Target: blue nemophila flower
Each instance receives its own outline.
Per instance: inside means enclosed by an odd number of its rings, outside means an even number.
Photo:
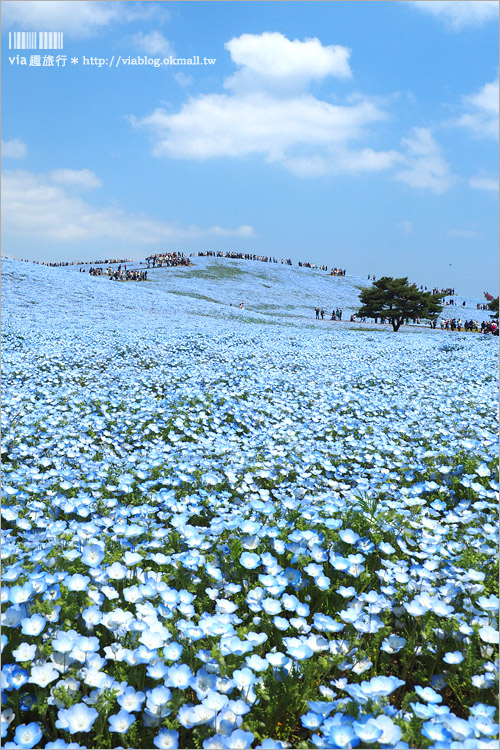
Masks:
[[[499,631],[488,625],[479,628],[479,635],[482,641],[493,644],[499,644]]]
[[[336,726],[332,726],[327,735],[327,747],[336,748],[353,748],[359,745],[360,741],[351,725],[347,724],[341,724]]]
[[[109,578],[113,580],[123,580],[127,575],[127,568],[116,560],[113,564],[108,567],[106,571]]]
[[[53,665],[48,662],[36,665],[31,668],[31,673],[29,681],[43,688],[45,687],[59,677],[59,672],[55,669]]]
[[[160,685],[159,686],[147,691],[146,694],[148,705],[163,706],[167,704],[171,699],[172,695],[171,691],[168,687]]]
[[[324,717],[328,716],[334,709],[334,705],[330,702],[329,703],[320,701],[308,701],[308,706],[312,712],[319,714]]]
[[[152,661],[147,665],[146,672],[147,676],[155,680],[163,679],[168,672],[168,667],[162,660],[158,659]]]
[[[377,740],[381,745],[388,746],[395,746],[400,740],[402,736],[401,728],[396,724],[395,724],[389,716],[379,715],[372,722],[380,729],[382,729],[382,734]]]
[[[490,717],[486,716],[473,716],[469,718],[469,724],[473,729],[475,733],[488,736],[498,734],[499,728],[499,724],[492,721]]]
[[[14,604],[21,604],[29,601],[32,596],[34,591],[34,587],[32,581],[28,581],[22,585],[13,586],[10,590],[6,589],[8,596],[6,600],[10,600]]]
[[[225,743],[226,737],[221,734],[215,734],[208,738],[203,741],[203,746],[204,750],[220,750],[225,748]]]
[[[380,649],[389,653],[396,653],[400,651],[406,644],[406,639],[402,637],[393,634],[384,639],[381,645]]]
[[[305,659],[309,658],[313,655],[313,651],[306,643],[302,641],[297,638],[284,638],[283,640],[286,646],[286,650],[289,655],[294,659],[301,661]]]
[[[443,656],[443,661],[450,665],[454,664],[458,664],[462,662],[464,658],[463,654],[457,650],[453,652],[448,652]]]
[[[341,586],[337,589],[337,593],[339,593],[342,597],[346,598],[350,598],[356,595],[356,591],[353,586],[347,587]]]
[[[27,749],[32,748],[38,744],[43,735],[43,728],[38,722],[32,722],[26,725],[24,724],[17,726],[14,737],[14,741],[19,748]]]
[[[190,728],[211,722],[215,716],[215,711],[201,704],[195,705],[185,704],[178,710],[177,718],[180,724],[186,728]]]
[[[403,606],[411,616],[415,617],[419,617],[425,614],[429,609],[429,607],[424,605],[416,599],[415,599],[410,602],[404,602]]]
[[[97,568],[103,560],[105,553],[101,546],[97,544],[93,544],[85,546],[82,550],[81,562],[91,568]]]
[[[376,724],[371,717],[366,720],[358,721],[354,721],[352,725],[354,731],[361,741],[368,744],[376,741],[383,735],[383,729]]]
[[[254,684],[256,680],[256,676],[251,670],[246,667],[242,669],[233,671],[232,678],[237,688],[241,690],[245,690]]]
[[[137,691],[131,686],[127,686],[124,691],[117,697],[117,701],[121,708],[128,712],[134,712],[140,710],[145,699],[145,695],[141,691]]]
[[[89,732],[98,716],[98,712],[84,703],[73,704],[69,709],[60,709],[58,713],[58,718],[55,724],[56,727],[67,731],[71,734],[82,732]]]
[[[496,612],[498,611],[500,603],[499,598],[495,595],[491,594],[489,597],[483,596],[479,596],[477,602],[478,606],[482,609],[487,611]]]
[[[248,552],[244,552],[240,557],[240,564],[245,568],[251,570],[257,568],[260,564],[260,556],[254,553]]]
[[[126,734],[130,727],[136,720],[135,716],[122,708],[118,713],[113,715],[109,716],[109,731],[115,733]]]
[[[247,666],[252,670],[257,672],[264,671],[269,667],[269,662],[256,654],[252,654],[251,656],[246,656],[245,659]]]
[[[204,668],[198,670],[196,674],[192,679],[190,685],[196,693],[199,700],[201,700],[207,696],[216,686],[216,676],[207,672]]]
[[[240,729],[237,729],[232,731],[225,741],[224,747],[230,750],[247,750],[251,745],[254,739],[254,735],[250,732],[247,732]]]
[[[22,619],[21,622],[21,631],[24,635],[37,636],[42,632],[45,627],[47,621],[46,618],[39,614],[35,614],[30,617]]]
[[[433,704],[442,702],[442,696],[440,695],[430,687],[423,687],[416,685],[415,688],[415,692],[424,700],[429,703]]]
[[[29,644],[23,641],[12,653],[17,662],[30,662],[34,659],[37,649],[36,644]]]
[[[471,737],[473,733],[473,729],[469,722],[452,714],[451,714],[445,718],[444,722],[447,729],[450,733],[453,739],[457,741],[463,741]]]
[[[179,733],[175,730],[170,730],[163,728],[153,740],[154,745],[161,750],[176,750],[178,747]]]
[[[185,664],[181,664],[179,665],[174,665],[168,668],[168,674],[165,685],[180,689],[186,689],[190,684],[194,677],[194,676],[189,666]]]
[[[320,728],[323,722],[324,718],[323,716],[312,711],[309,712],[301,716],[301,722],[304,727],[308,729],[315,730]]]
[[[273,618],[273,622],[275,626],[278,630],[285,631],[289,628],[290,624],[288,620],[287,619],[282,617],[277,616]]]
[[[64,582],[65,586],[71,591],[86,591],[90,582],[90,577],[82,575],[78,573],[76,573],[67,577]]]
[[[430,719],[436,715],[435,704],[426,704],[416,703],[410,702],[410,706],[417,717],[424,719]]]
[[[228,704],[229,700],[227,696],[216,691],[212,691],[202,700],[202,704],[209,708],[215,710],[213,711],[219,712],[224,706]]]
[[[355,544],[360,538],[359,534],[358,534],[351,529],[347,529],[343,530],[339,530],[338,534],[344,543],[348,544]]]

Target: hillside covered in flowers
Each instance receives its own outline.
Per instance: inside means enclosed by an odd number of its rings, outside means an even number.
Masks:
[[[398,333],[312,320],[315,304],[355,311],[361,279],[330,277],[311,271],[199,258],[193,268],[152,270],[149,282],[121,284],[63,269],[3,260],[3,277],[2,746],[6,748],[263,748],[496,748],[498,744],[498,489],[497,464],[498,338],[421,329]],[[467,312],[476,315],[476,301],[467,299]]]

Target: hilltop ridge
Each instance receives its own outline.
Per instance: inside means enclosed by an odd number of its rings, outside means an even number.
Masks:
[[[349,316],[359,308],[359,292],[371,284],[368,280],[355,275],[332,276],[327,272],[315,269],[254,261],[207,257],[194,257],[192,266],[149,269],[147,283],[124,283],[111,281],[106,277],[93,277],[80,272],[80,266],[50,267],[3,258],[2,275],[5,283],[4,292],[8,300],[12,292],[29,307],[36,308],[39,315],[46,306],[45,317],[50,319],[56,308],[68,315],[75,314],[80,302],[87,308],[93,307],[110,322],[116,316],[125,314],[131,324],[134,317],[151,311],[157,315],[186,319],[186,315],[232,318],[242,321],[302,325],[307,321],[314,325],[314,307],[319,306],[325,309],[325,320],[319,323],[330,324],[332,309],[343,309],[343,323],[331,323],[332,326],[348,326]],[[458,317],[489,321],[489,312],[476,309],[480,299],[456,296],[457,306],[444,306],[443,317]],[[133,267],[147,268],[145,264],[134,263]]]

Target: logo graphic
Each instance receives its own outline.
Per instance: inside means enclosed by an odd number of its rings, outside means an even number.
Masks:
[[[19,32],[9,32],[9,49],[20,50],[52,49],[59,50],[63,50],[63,32],[50,31],[48,32],[23,31]]]

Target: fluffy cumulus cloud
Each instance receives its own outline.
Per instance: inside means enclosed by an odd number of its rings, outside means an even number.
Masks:
[[[155,30],[148,33],[138,32],[132,36],[132,42],[136,49],[149,55],[161,55],[165,56],[173,54],[173,49],[169,41],[164,36],[161,31]]]
[[[482,137],[498,138],[499,132],[499,78],[494,81],[486,84],[477,93],[463,97],[464,106],[466,110],[462,116],[458,119],[458,125],[469,129],[475,136]]]
[[[279,32],[266,32],[260,35],[244,34],[227,42],[225,48],[229,51],[232,60],[240,69],[225,81],[226,88],[240,92],[270,90],[275,92],[286,91],[296,91],[307,86],[310,82],[332,76],[343,78],[350,78],[352,74],[349,64],[350,49],[337,45],[323,46],[317,38],[303,40],[290,40]]]
[[[412,6],[441,20],[445,23],[446,27],[454,31],[460,31],[465,28],[470,27],[479,27],[489,21],[498,20],[499,4],[497,0],[415,0],[410,3]]]
[[[219,157],[244,157],[257,154],[263,156],[267,162],[280,164],[300,176],[311,176],[388,169],[400,156],[394,151],[378,151],[353,144],[363,138],[370,126],[384,119],[386,114],[378,103],[361,96],[352,97],[343,104],[336,104],[317,98],[307,90],[308,85],[329,76],[348,78],[351,74],[348,49],[336,46],[323,46],[317,39],[289,40],[280,33],[266,33],[259,35],[245,34],[228,42],[226,46],[233,61],[240,68],[224,82],[227,93],[213,93],[189,98],[177,113],[160,108],[144,118],[130,118],[134,126],[148,128],[154,136],[153,153],[158,156],[202,160]]]
[[[402,139],[406,150],[403,168],[396,174],[396,178],[415,188],[428,189],[436,193],[443,193],[455,183],[457,178],[453,176],[451,170],[442,153],[441,149],[435,140],[430,129],[426,128],[413,128],[412,134],[407,138]]]
[[[98,177],[88,170],[75,170],[61,169],[48,174],[36,174],[22,170],[4,172],[2,183],[3,228],[5,232],[20,236],[36,237],[42,240],[66,242],[99,239],[110,239],[128,244],[133,243],[144,245],[166,241],[215,236],[229,236],[250,237],[253,233],[251,226],[242,226],[232,230],[217,226],[206,228],[194,226],[184,227],[163,222],[141,214],[129,214],[118,206],[100,208],[82,199],[78,194],[80,188],[96,187],[101,183]]]
[[[10,0],[2,4],[2,24],[5,28],[9,28],[62,31],[73,37],[87,37],[95,35],[102,29],[113,23],[128,22],[161,16],[161,3],[97,2],[90,0],[79,0],[78,2],[63,0]]]
[[[1,155],[6,158],[12,158],[17,159],[26,157],[27,153],[27,146],[21,140],[17,139],[12,139],[7,141],[1,141]]]

